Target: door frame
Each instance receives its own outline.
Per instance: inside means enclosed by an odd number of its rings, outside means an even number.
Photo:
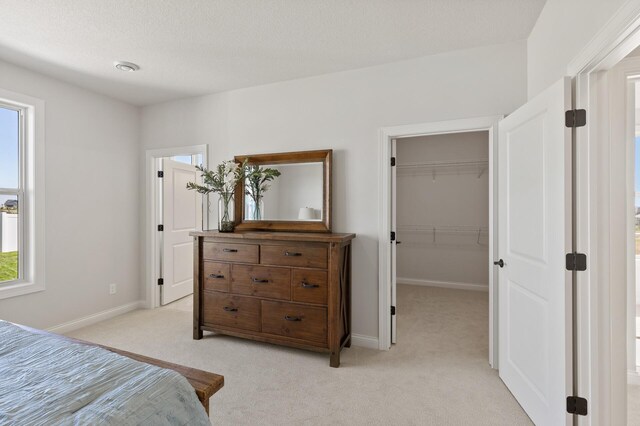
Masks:
[[[577,362],[577,395],[588,399],[589,416],[578,416],[578,425],[626,424],[627,414],[627,252],[626,218],[621,219],[612,213],[625,208],[627,171],[624,139],[615,138],[611,133],[619,130],[622,117],[615,117],[611,110],[611,90],[608,72],[640,44],[640,0],[627,0],[587,45],[568,65],[567,74],[575,78],[574,107],[587,110],[587,125],[577,129],[576,162],[576,250],[587,255],[588,267],[586,272],[577,274],[577,337],[578,341]]]
[[[489,133],[489,251],[488,267],[497,255],[497,151],[498,123],[502,116],[481,117],[380,128],[379,134],[379,195],[379,260],[379,350],[389,350],[391,346],[390,326],[391,322],[391,248],[389,243],[391,228],[391,168],[390,164],[392,139],[396,139],[417,136],[485,131]],[[494,267],[489,275],[489,363],[494,368],[498,368],[497,291],[497,272]]]
[[[634,83],[640,82],[640,57],[632,57],[624,59],[608,72],[608,78],[611,125],[609,133],[612,141],[620,140],[619,150],[624,154],[624,158],[620,157],[616,158],[616,163],[624,161],[624,165],[620,164],[616,167],[622,167],[625,173],[624,200],[618,200],[615,206],[621,206],[624,201],[626,225],[625,236],[626,246],[625,250],[626,284],[626,336],[627,352],[626,356],[627,372],[627,380],[636,384],[640,384],[640,376],[636,367],[635,320],[636,298],[636,280],[635,230],[635,128],[635,96]]]
[[[147,150],[145,152],[145,191],[144,224],[144,242],[143,255],[146,260],[145,277],[145,308],[150,309],[160,307],[160,289],[157,284],[160,268],[159,262],[160,240],[157,229],[159,216],[158,212],[161,186],[157,174],[159,170],[159,160],[163,158],[181,155],[194,155],[201,154],[203,167],[208,168],[208,145],[198,145]],[[208,204],[208,198],[203,197],[203,227],[208,229],[209,225]]]

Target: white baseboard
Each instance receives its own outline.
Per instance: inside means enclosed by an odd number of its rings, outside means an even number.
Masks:
[[[397,284],[403,284],[425,286],[447,288],[463,290],[484,291],[489,291],[488,285],[479,284],[471,283],[465,283],[442,281],[425,280],[408,278],[397,278]]]
[[[107,310],[81,318],[58,325],[47,329],[48,331],[60,334],[64,334],[99,322],[112,318],[137,309],[143,308],[146,302],[141,300],[131,303]]]
[[[636,385],[640,385],[640,375],[638,372],[628,371],[628,384]]]
[[[352,346],[356,346],[361,347],[372,349],[379,349],[378,337],[367,336],[365,335],[351,334],[351,342]]]

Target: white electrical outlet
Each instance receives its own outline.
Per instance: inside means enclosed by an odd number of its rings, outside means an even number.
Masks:
[[[117,285],[116,283],[112,283],[110,284],[109,285],[109,294],[112,295],[117,293]]]

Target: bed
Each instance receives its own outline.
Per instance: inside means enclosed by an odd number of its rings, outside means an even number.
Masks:
[[[161,425],[209,425],[208,410],[208,399],[224,385],[224,378],[219,375],[99,345],[81,341],[6,322],[0,320],[0,424],[58,425],[75,424],[132,425],[146,424]]]

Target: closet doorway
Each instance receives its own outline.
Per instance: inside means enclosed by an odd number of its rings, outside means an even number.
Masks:
[[[382,129],[382,152],[391,156],[388,174],[383,173],[381,237],[389,227],[390,245],[381,244],[381,259],[389,258],[390,262],[381,262],[380,349],[389,349],[392,344],[404,345],[424,337],[413,324],[420,323],[432,328],[431,335],[440,331],[447,335],[469,332],[478,344],[487,349],[484,356],[492,367],[497,368],[497,275],[493,263],[497,240],[494,236],[495,223],[494,156],[498,152],[494,149],[498,117],[489,117]],[[384,306],[388,302],[391,307],[386,316]]]

